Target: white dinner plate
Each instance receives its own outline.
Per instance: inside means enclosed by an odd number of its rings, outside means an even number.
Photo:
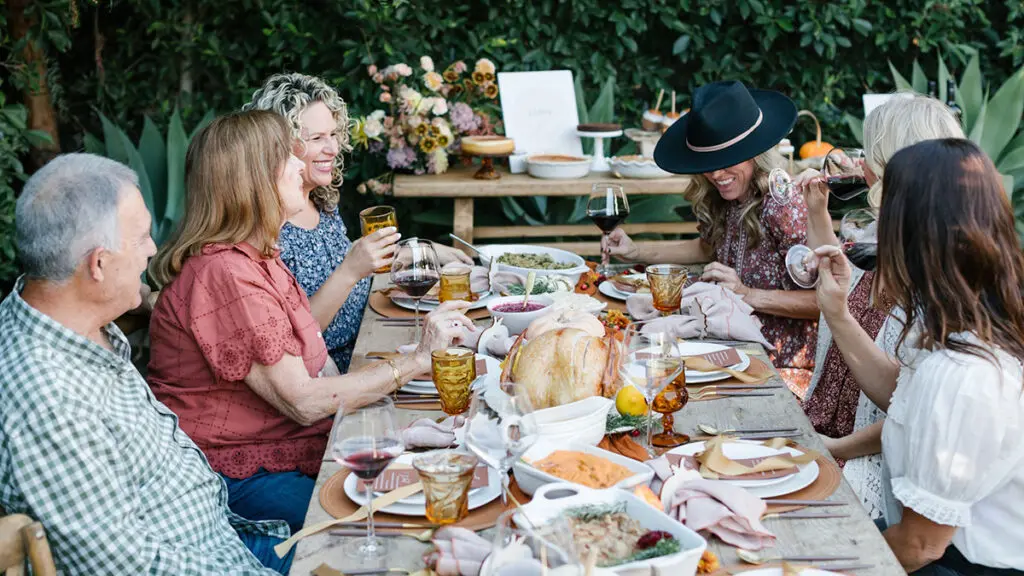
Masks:
[[[473,384],[474,389],[487,385],[488,382],[494,381],[495,383],[499,380],[501,369],[500,363],[496,358],[481,354],[477,354],[475,359],[479,360],[483,359],[487,366],[487,374],[478,378]],[[417,394],[427,394],[438,395],[438,391],[431,380],[412,380],[400,389],[400,391]]]
[[[756,570],[749,570],[745,572],[735,572],[735,576],[782,576],[782,568],[760,568]],[[800,571],[800,576],[845,576],[839,572],[832,572],[829,570],[822,570],[815,568],[806,568]]]
[[[480,294],[477,301],[472,302],[468,310],[474,310],[486,307],[488,302],[495,296],[489,291]],[[411,298],[396,296],[390,296],[391,300],[395,305],[408,310],[415,310],[415,301]],[[439,306],[439,302],[430,302],[425,300],[420,302],[419,308],[421,313],[429,312],[435,309]]]
[[[473,510],[489,503],[501,495],[501,483],[500,476],[495,470],[488,470],[488,486],[469,491],[468,509]],[[422,493],[417,493],[381,509],[375,511],[404,516],[426,516],[425,499]],[[358,477],[354,474],[349,474],[346,478],[343,486],[346,496],[361,507],[367,504],[366,491],[358,489]],[[415,454],[407,453],[398,457],[394,462],[410,465]]]
[[[766,480],[723,480],[742,487],[761,498],[770,498],[792,493],[813,483],[819,473],[819,468],[816,462],[812,462],[798,466],[798,472],[784,477]],[[776,450],[763,446],[761,442],[737,440],[725,444],[724,451],[729,458],[752,458],[765,456],[784,451],[796,456],[803,454],[800,450],[789,446]],[[668,451],[672,453],[692,456],[704,450],[705,442],[694,442]]]
[[[631,294],[620,290],[614,286],[611,281],[606,281],[599,284],[598,289],[600,293],[610,298],[621,301],[625,301]]]

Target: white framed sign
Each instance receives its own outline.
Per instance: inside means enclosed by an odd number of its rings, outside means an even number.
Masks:
[[[506,136],[515,141],[517,151],[533,154],[551,153],[582,156],[582,144],[575,131],[579,122],[572,72],[568,70],[534,72],[498,72],[497,77]]]
[[[862,98],[864,110],[864,117],[866,118],[869,113],[886,102],[890,99],[897,96],[907,98],[913,98],[913,93],[901,92],[899,93],[873,94],[863,94]]]

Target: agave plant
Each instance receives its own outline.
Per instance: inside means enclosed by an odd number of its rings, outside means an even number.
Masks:
[[[963,112],[962,119],[965,133],[986,152],[1004,177],[1006,190],[1014,201],[1020,231],[1024,233],[1024,166],[1024,132],[1021,128],[1022,115],[1024,111],[1024,67],[1012,75],[990,96],[990,87],[984,84],[979,65],[979,56],[975,53],[971,58],[960,80],[955,97],[957,103]],[[923,94],[927,91],[928,80],[919,63],[915,60],[910,81],[903,77],[890,62],[890,68],[898,90],[912,90]],[[946,102],[946,81],[953,78],[941,57],[938,64],[938,98]],[[857,140],[863,141],[862,120],[847,114],[846,119]]]
[[[127,134],[102,114],[99,114],[103,130],[103,141],[88,133],[85,137],[85,151],[106,156],[130,166],[138,174],[140,191],[152,216],[152,236],[157,245],[161,245],[168,239],[184,212],[185,190],[185,156],[190,141],[198,131],[212,121],[214,114],[211,110],[194,128],[191,133],[186,133],[177,108],[171,115],[166,138],[147,115],[144,120],[144,127],[137,146],[133,144]]]

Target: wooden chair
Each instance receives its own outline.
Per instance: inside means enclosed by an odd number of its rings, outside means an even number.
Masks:
[[[28,558],[34,576],[56,576],[57,572],[45,532],[41,524],[22,514],[14,514],[0,517],[0,570],[7,576],[21,576],[25,574],[25,559]]]

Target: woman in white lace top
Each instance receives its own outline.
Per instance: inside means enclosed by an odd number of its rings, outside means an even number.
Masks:
[[[922,142],[896,153],[887,166],[879,225],[879,248],[875,298],[891,300],[908,315],[897,345],[897,363],[868,340],[850,318],[845,301],[851,275],[850,266],[836,246],[819,247],[821,281],[818,290],[821,307],[854,372],[873,378],[857,378],[869,398],[887,412],[882,438],[883,453],[890,470],[893,495],[903,507],[900,520],[891,519],[884,536],[908,573],[924,575],[1024,575],[1024,376],[1024,301],[1024,259],[1001,176],[983,151],[967,139],[947,139]]]

